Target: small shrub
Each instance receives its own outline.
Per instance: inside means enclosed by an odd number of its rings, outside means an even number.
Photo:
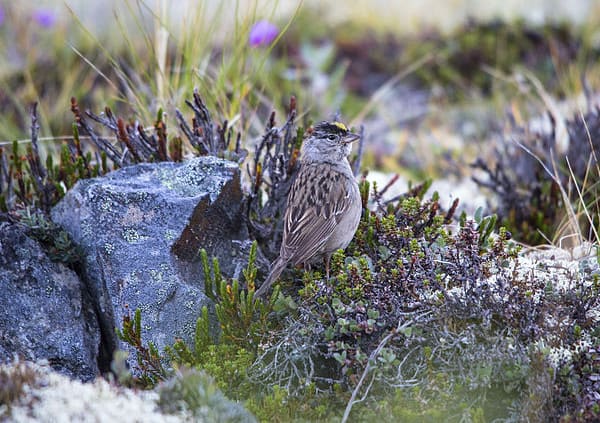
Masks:
[[[92,163],[91,153],[84,153],[76,129],[72,139],[62,145],[59,164],[55,164],[53,156],[49,154],[44,164],[40,155],[38,144],[38,134],[39,130],[37,110],[37,104],[33,104],[31,111],[31,143],[27,145],[25,155],[21,151],[20,145],[15,141],[9,154],[3,147],[0,147],[0,211],[12,211],[18,208],[30,207],[38,209],[49,215],[51,207],[61,199],[69,188],[73,186],[79,179],[94,177],[107,171],[105,158],[98,156],[96,162]]]
[[[124,315],[121,328],[116,328],[115,331],[118,338],[129,345],[135,350],[138,367],[139,375],[136,379],[137,383],[147,388],[154,387],[159,381],[167,379],[168,371],[163,364],[163,358],[155,345],[151,341],[146,344],[142,341],[141,316],[141,311],[137,308],[132,319],[129,313]]]
[[[473,177],[476,183],[493,191],[498,196],[499,204],[493,211],[498,214],[500,223],[519,240],[530,245],[546,244],[548,240],[559,241],[561,236],[576,236],[598,242],[597,230],[599,226],[598,215],[600,204],[597,200],[600,171],[596,163],[596,151],[600,151],[600,111],[595,109],[585,114],[566,121],[567,151],[556,145],[557,122],[552,119],[552,130],[546,133],[530,131],[521,127],[513,127],[514,138],[522,147],[505,138],[496,151],[496,164],[489,164],[480,158],[472,165],[486,174],[487,179]]]
[[[17,212],[18,220],[19,224],[25,227],[30,235],[34,238],[39,241],[48,254],[50,259],[54,261],[58,261],[70,265],[75,265],[81,261],[82,255],[80,248],[74,243],[68,233],[54,223],[44,214],[38,211],[32,211],[28,208]]]
[[[173,377],[161,383],[158,389],[160,397],[157,403],[163,412],[172,414],[187,411],[200,421],[245,422],[256,422],[255,418],[240,404],[229,400],[223,395],[215,385],[211,377],[202,371],[186,368],[180,368]]]

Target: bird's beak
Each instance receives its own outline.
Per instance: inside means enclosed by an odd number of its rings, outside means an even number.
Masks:
[[[360,135],[358,134],[353,133],[349,133],[344,136],[343,141],[346,145],[347,144],[357,141],[360,137]]]

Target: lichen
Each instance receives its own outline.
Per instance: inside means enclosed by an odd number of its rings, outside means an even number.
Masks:
[[[11,377],[7,381],[13,384],[24,382],[25,370],[28,388],[12,399],[9,418],[12,421],[112,421],[126,419],[148,422],[173,422],[188,421],[192,414],[185,411],[170,414],[161,412],[157,405],[159,394],[155,392],[124,389],[99,378],[91,383],[82,383],[54,372],[48,366],[29,363],[16,364],[0,366],[0,379],[4,373]],[[0,413],[9,411],[5,408]],[[1,382],[0,386],[8,386]]]
[[[108,243],[108,242],[104,244],[104,250],[107,255],[111,255],[115,250],[115,245],[112,243]]]
[[[149,237],[145,235],[141,235],[138,231],[137,229],[131,228],[124,228],[122,231],[122,236],[124,240],[131,244],[138,244],[145,241],[149,239]]]

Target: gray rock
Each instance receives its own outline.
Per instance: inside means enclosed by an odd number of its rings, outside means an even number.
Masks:
[[[116,347],[129,349],[115,338],[114,327],[121,327],[123,316],[137,308],[142,311],[143,341],[153,341],[160,350],[178,338],[191,341],[202,306],[211,303],[204,294],[202,272],[198,265],[198,250],[202,247],[219,258],[225,275],[239,274],[246,262],[250,244],[245,227],[242,223],[241,193],[238,164],[211,157],[199,157],[180,164],[168,162],[136,165],[117,170],[103,177],[79,181],[52,211],[53,221],[63,227],[83,250],[85,272],[83,276],[93,297],[97,299],[104,333],[103,341],[111,352]]]
[[[100,331],[93,306],[82,292],[81,283],[76,273],[61,263],[52,262],[37,241],[29,237],[21,226],[5,221],[0,221],[0,361],[5,363],[13,360],[16,356],[30,360],[46,359],[53,368],[67,375],[86,381],[93,379],[98,373],[97,357],[100,340]]]

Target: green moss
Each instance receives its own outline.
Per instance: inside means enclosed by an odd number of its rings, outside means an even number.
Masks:
[[[32,211],[29,207],[18,212],[19,219],[19,223],[27,229],[29,234],[38,241],[42,247],[47,253],[51,260],[61,262],[69,265],[73,265],[79,262],[82,257],[80,248],[73,242],[68,233],[52,222],[49,217],[37,210]]]

